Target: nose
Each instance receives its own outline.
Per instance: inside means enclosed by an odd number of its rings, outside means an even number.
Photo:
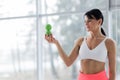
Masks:
[[[86,20],[85,25],[88,25],[88,22]]]

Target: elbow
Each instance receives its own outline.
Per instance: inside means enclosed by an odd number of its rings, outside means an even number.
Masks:
[[[72,65],[70,64],[66,64],[67,67],[70,67]]]
[[[69,60],[65,63],[67,67],[70,67],[71,65],[72,64],[70,60]]]

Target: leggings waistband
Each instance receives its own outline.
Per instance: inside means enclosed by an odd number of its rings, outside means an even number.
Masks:
[[[108,80],[105,70],[98,73],[94,74],[85,74],[80,72],[80,74],[78,76],[78,80]]]

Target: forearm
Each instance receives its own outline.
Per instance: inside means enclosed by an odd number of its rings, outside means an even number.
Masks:
[[[56,45],[60,56],[66,65],[69,66],[69,61],[70,63],[68,55],[66,54],[59,43],[60,42],[56,42]]]
[[[110,72],[109,75],[109,80],[116,80],[115,77],[116,77],[115,72],[113,73],[114,72]]]
[[[109,80],[115,80],[115,76],[111,76],[110,75]]]

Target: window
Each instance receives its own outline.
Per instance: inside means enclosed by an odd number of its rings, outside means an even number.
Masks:
[[[120,26],[119,28],[120,24],[119,22],[120,18],[120,10],[116,9],[118,10],[114,9],[116,10],[112,10],[111,12],[112,20],[111,18],[112,22],[111,20],[112,24],[112,29],[111,33],[113,38],[114,38],[115,41],[116,39],[117,47],[117,53],[116,60],[117,68],[116,66],[117,70],[117,79],[120,79],[119,74],[120,76],[120,71],[119,73],[120,67],[120,52],[119,54],[120,48]]]
[[[98,8],[103,12],[104,18],[104,22],[102,26],[108,36],[111,37],[117,41],[117,80],[120,78],[120,77],[118,77],[120,74],[119,72],[120,68],[120,56],[119,52],[120,44],[120,33],[119,22],[118,22],[120,18],[119,4],[119,0],[115,0],[115,2],[112,0],[97,0],[99,1],[93,0],[45,0],[0,0],[0,53],[0,80],[49,80],[47,79],[56,80],[76,80],[79,72],[80,67],[79,56],[72,66],[68,68],[64,63],[60,57],[56,48],[55,45],[49,44],[45,41],[44,37],[45,31],[46,33],[45,26],[49,22],[52,26],[52,33],[55,37],[59,41],[68,56],[74,42],[78,37],[86,35],[84,20],[84,13],[89,10],[93,8]]]
[[[0,80],[33,80],[37,79],[36,68],[37,70],[36,61],[36,18],[32,16],[35,15],[36,8],[35,4],[35,0],[9,0],[11,1],[5,0],[0,0],[1,4],[0,2],[0,75]]]

